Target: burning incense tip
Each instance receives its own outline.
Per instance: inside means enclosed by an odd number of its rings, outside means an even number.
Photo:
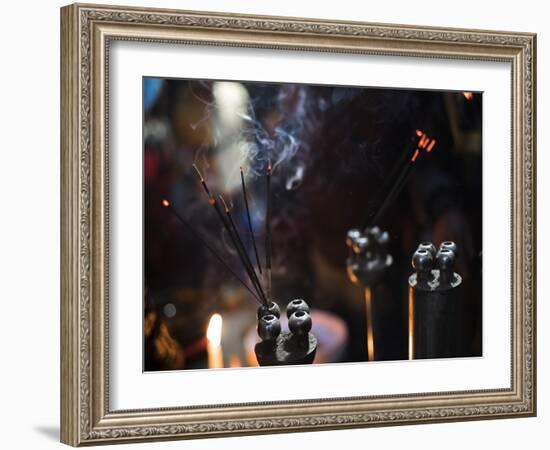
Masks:
[[[205,190],[206,194],[210,196],[211,194],[206,182],[196,164],[193,164],[192,166],[199,178],[204,190]]]
[[[433,139],[429,145],[426,150],[428,153],[431,152],[431,151],[434,147],[436,143],[436,142],[435,138],[434,141]]]
[[[268,162],[267,173],[270,174],[271,174],[272,170],[272,168],[271,161]]]
[[[222,195],[220,194],[218,194],[218,198],[219,198],[224,208],[226,213],[228,213],[230,210]]]
[[[463,92],[463,94],[466,100],[469,101],[473,100],[473,93],[471,92]]]
[[[167,208],[168,206],[169,208],[170,204],[168,200],[164,199],[163,199],[161,203],[162,203],[163,206]]]
[[[419,143],[419,147],[421,148],[425,148],[429,141],[429,139],[426,134],[423,134],[423,135]]]
[[[417,148],[414,153],[411,159],[412,163],[413,161],[414,163],[417,158],[419,154],[419,149]]]

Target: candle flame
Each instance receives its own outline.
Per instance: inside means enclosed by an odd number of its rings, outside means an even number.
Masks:
[[[471,92],[463,92],[463,94],[466,100],[469,101],[473,100],[473,93]]]
[[[162,201],[162,205],[167,208],[171,205],[170,204],[168,200],[164,199]]]
[[[210,344],[217,346],[221,344],[222,328],[223,320],[221,315],[216,313],[211,316],[207,330],[206,335],[208,340]]]

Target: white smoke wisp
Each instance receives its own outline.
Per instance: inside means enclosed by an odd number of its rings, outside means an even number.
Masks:
[[[210,143],[213,151],[208,158],[220,177],[220,183],[228,193],[238,189],[240,182],[240,167],[243,167],[247,179],[251,181],[265,175],[268,164],[272,164],[273,182],[279,184],[287,190],[294,190],[300,187],[310,165],[312,156],[310,143],[318,128],[322,112],[326,109],[329,101],[308,85],[247,83],[243,82],[216,82],[211,83],[212,100],[203,99],[191,91],[206,107],[206,115],[197,123],[192,124],[192,128],[199,126],[203,121],[211,123]],[[195,157],[196,162],[206,156],[204,151],[198,151]]]

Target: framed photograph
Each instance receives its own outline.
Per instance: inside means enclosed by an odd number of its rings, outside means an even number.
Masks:
[[[127,442],[529,416],[536,415],[535,287],[536,283],[535,140],[536,35],[528,33],[454,29],[75,4],[61,9],[61,223],[62,227],[61,270],[61,441],[74,446]]]

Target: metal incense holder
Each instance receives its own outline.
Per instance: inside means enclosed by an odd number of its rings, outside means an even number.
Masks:
[[[264,304],[258,308],[258,334],[262,340],[256,344],[255,349],[256,358],[260,366],[312,364],[314,359],[317,347],[317,338],[310,332],[312,325],[309,307],[303,299],[295,299],[288,303],[286,309],[289,331],[281,331],[280,308],[274,301],[267,308]]]
[[[387,232],[382,232],[379,227],[367,227],[363,233],[357,229],[352,229],[347,232],[346,243],[350,251],[346,264],[348,275],[351,281],[355,283],[359,282],[366,286],[372,287],[380,281],[388,268],[393,264],[393,257],[388,253],[389,235]]]
[[[462,277],[453,271],[456,255],[456,244],[449,241],[441,243],[438,252],[433,244],[429,242],[420,244],[414,254],[412,260],[412,265],[416,272],[409,277],[409,359],[438,358],[462,356],[464,351],[463,338],[463,305],[461,299],[461,291]]]
[[[381,231],[378,227],[367,227],[363,233],[357,229],[348,230],[346,244],[349,249],[349,256],[346,262],[346,266],[349,279],[355,284],[359,283],[363,285],[365,302],[367,339],[367,356],[369,361],[376,361],[376,342],[381,338],[381,322],[379,318],[377,302],[373,298],[373,289],[382,280],[384,275],[393,262],[393,257],[388,253],[389,233]]]

